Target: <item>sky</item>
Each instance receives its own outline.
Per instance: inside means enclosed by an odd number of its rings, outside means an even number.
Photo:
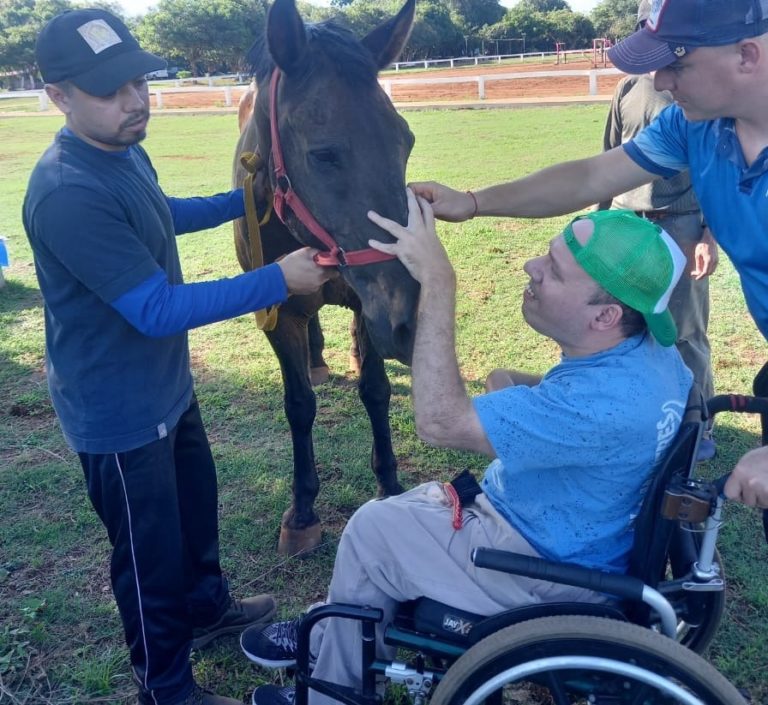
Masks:
[[[149,7],[156,5],[158,0],[117,0],[128,16],[132,16],[144,14]],[[581,12],[587,15],[595,6],[599,0],[567,0],[572,10],[577,12]],[[517,0],[501,0],[501,4],[507,6],[511,6],[515,4]],[[330,4],[322,0],[309,0],[318,4]]]

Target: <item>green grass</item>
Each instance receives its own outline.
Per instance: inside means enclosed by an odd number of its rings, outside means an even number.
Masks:
[[[29,172],[61,121],[58,117],[0,119],[0,235],[7,238],[12,260],[0,299],[0,703],[130,703],[133,688],[108,574],[109,547],[102,527],[89,506],[76,456],[65,447],[48,399],[44,375],[41,297],[19,215]],[[269,347],[249,316],[207,327],[191,333],[193,365],[200,400],[219,470],[222,559],[236,596],[267,590],[278,595],[284,616],[323,596],[341,529],[353,510],[376,492],[368,464],[370,435],[356,392],[354,377],[346,373],[349,312],[326,309],[322,315],[333,378],[319,390],[315,446],[322,482],[318,506],[324,521],[324,547],[309,559],[283,559],[274,553],[281,512],[287,507],[291,481],[291,456],[278,367]],[[458,352],[471,392],[479,392],[485,373],[495,366],[511,366],[541,373],[557,361],[557,347],[526,328],[519,312],[524,260],[541,252],[566,219],[539,221],[480,219],[464,225],[441,225],[441,234],[459,277]],[[605,106],[506,110],[406,113],[417,140],[409,168],[409,179],[434,178],[465,189],[513,178],[559,160],[591,154],[600,147]],[[768,650],[768,571],[758,514],[741,506],[729,506],[721,544],[729,579],[729,607],[709,658],[740,687],[749,688],[755,703],[768,702],[768,679],[764,655]],[[146,144],[167,192],[176,196],[210,193],[227,188],[237,126],[234,116],[154,117]],[[712,340],[717,391],[746,392],[768,353],[746,311],[735,272],[724,262],[712,280]],[[392,422],[395,447],[406,486],[431,477],[447,478],[463,466],[481,470],[484,461],[471,455],[433,450],[416,439],[411,411],[409,370],[396,363],[387,363],[393,385]],[[273,675],[250,666],[232,639],[193,656],[197,679],[223,693],[244,696],[254,684]],[[238,271],[229,226],[182,237],[178,245],[188,281],[231,275]],[[757,444],[756,425],[738,418],[721,422],[716,431],[721,455],[703,471],[712,476],[726,471],[744,450]]]
[[[3,98],[0,101],[0,113],[7,112],[36,112],[39,108],[39,101],[36,97],[14,98]]]

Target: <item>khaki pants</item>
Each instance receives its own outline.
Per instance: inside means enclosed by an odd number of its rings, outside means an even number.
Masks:
[[[687,270],[680,279],[670,298],[669,308],[678,329],[678,337],[676,345],[685,363],[693,374],[695,380],[706,400],[714,395],[714,390],[710,346],[707,333],[709,318],[709,277],[698,281],[691,278]],[[668,232],[689,259],[689,266],[692,262],[694,248],[701,238],[701,219],[700,214],[672,216],[654,221]]]
[[[603,602],[605,598],[590,591],[533,580],[475,567],[470,558],[473,549],[482,546],[513,551],[532,556],[538,555],[530,545],[491,505],[484,494],[479,495],[475,503],[464,509],[464,527],[457,531],[452,528],[452,510],[440,483],[431,481],[396,497],[371,501],[361,507],[350,520],[341,537],[327,601],[375,606],[384,610],[384,620],[377,628],[377,652],[381,657],[394,658],[394,649],[382,644],[383,629],[392,619],[400,602],[425,596],[477,614],[490,615],[512,607],[542,602],[565,601]],[[359,622],[336,618],[321,621],[313,630],[311,650],[318,658],[313,676],[330,682],[359,688],[361,680],[361,628]],[[327,705],[336,701],[310,690],[310,705]]]

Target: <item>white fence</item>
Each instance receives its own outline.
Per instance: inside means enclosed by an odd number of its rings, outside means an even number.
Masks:
[[[387,94],[391,97],[396,86],[405,85],[414,86],[465,83],[474,83],[477,87],[477,98],[483,101],[486,97],[486,86],[489,82],[530,79],[573,77],[586,77],[585,95],[598,95],[598,77],[621,74],[620,70],[613,68],[600,69],[541,71],[506,73],[495,73],[483,75],[454,76],[438,78],[381,78],[380,83]],[[155,83],[150,88],[150,94],[155,97],[155,109],[162,110],[164,106],[164,96],[180,93],[215,93],[222,97],[225,106],[230,107],[234,105],[233,89],[241,93],[245,86],[216,86],[212,76],[205,86],[193,85],[184,87],[183,83],[192,79],[176,79]],[[21,98],[38,98],[38,111],[46,111],[49,107],[49,99],[43,90],[19,91],[0,93],[0,109],[2,99]],[[445,61],[458,61],[457,58]]]
[[[428,69],[430,67],[448,67],[452,68],[472,65],[477,66],[484,64],[501,63],[505,61],[518,60],[522,63],[526,60],[537,60],[542,61],[546,58],[562,56],[567,63],[567,56],[576,57],[582,59],[586,58],[590,59],[594,57],[594,49],[578,49],[574,50],[564,50],[559,52],[535,52],[512,54],[467,56],[442,59],[422,60],[394,63],[390,67],[397,71],[410,68]]]
[[[606,75],[616,75],[621,73],[618,69],[612,68],[604,69],[578,70],[542,71],[507,73],[499,73],[471,76],[456,76],[440,78],[420,79],[379,79],[387,95],[392,96],[392,89],[399,85],[432,85],[458,83],[477,83],[477,98],[483,101],[486,97],[486,84],[495,81],[569,77],[586,77],[588,81],[587,95],[598,95],[598,77]]]

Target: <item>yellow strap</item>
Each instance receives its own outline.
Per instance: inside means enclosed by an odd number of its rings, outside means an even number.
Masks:
[[[250,247],[250,257],[252,270],[263,267],[264,263],[261,239],[261,226],[266,225],[271,218],[273,207],[272,199],[268,199],[268,206],[263,218],[259,221],[253,190],[253,180],[263,162],[259,153],[245,152],[240,157],[241,164],[248,173],[244,180],[244,199],[247,229]],[[260,330],[273,331],[277,323],[278,306],[272,306],[255,312],[256,322]]]

